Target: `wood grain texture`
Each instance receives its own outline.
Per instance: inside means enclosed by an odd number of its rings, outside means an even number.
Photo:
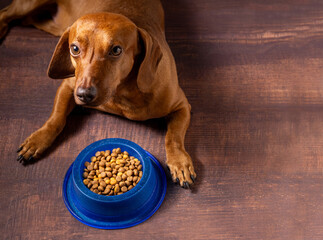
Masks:
[[[166,130],[165,120],[152,120],[144,122],[136,122],[91,110],[79,108],[70,115],[66,127],[42,160],[25,168],[17,163],[15,150],[22,141],[45,122],[50,113],[54,97],[60,81],[49,79],[46,75],[47,66],[58,39],[36,29],[23,27],[14,27],[0,46],[0,172],[0,239],[213,239],[288,239],[295,240],[301,239],[316,240],[323,239],[323,75],[323,2],[314,0],[273,1],[239,0],[220,1],[216,0],[176,0],[163,2],[165,10],[167,39],[176,59],[180,83],[192,106],[192,121],[186,137],[186,148],[193,158],[198,178],[197,183],[190,192],[171,184],[169,174],[167,193],[161,208],[146,222],[128,229],[108,231],[87,227],[73,218],[65,207],[62,198],[62,182],[68,168],[80,151],[91,142],[108,137],[121,137],[134,141],[156,156],[165,168],[164,138]],[[1,7],[10,1],[1,1]]]

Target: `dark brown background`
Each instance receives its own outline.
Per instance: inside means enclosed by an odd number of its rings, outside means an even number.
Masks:
[[[49,116],[56,90],[61,81],[49,79],[46,75],[46,69],[58,38],[32,28],[14,27],[0,46],[0,202],[1,209],[0,226],[1,239],[212,239],[323,239],[323,80],[323,1],[311,0],[260,1],[256,0],[173,0],[163,2],[166,15],[166,32],[168,41],[176,59],[180,83],[193,107],[192,121],[186,137],[186,148],[194,160],[198,181],[190,192],[172,184],[169,177],[166,197],[160,209],[147,221],[130,229],[108,231],[91,228],[75,220],[65,208],[62,198],[62,184],[66,171],[77,155],[83,148],[94,141],[109,137],[121,137],[134,141],[156,156],[165,167],[164,138],[166,127],[164,120],[136,122],[90,110],[79,109],[70,115],[67,126],[42,161],[30,166],[24,167],[16,162],[16,149],[23,140],[42,125]],[[6,5],[7,1],[1,1],[1,6]]]

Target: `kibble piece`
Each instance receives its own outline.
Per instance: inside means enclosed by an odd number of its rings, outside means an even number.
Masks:
[[[119,182],[123,179],[122,178],[121,176],[117,176],[116,179],[117,182]]]
[[[126,175],[129,176],[127,177],[132,176],[133,172],[132,170],[128,170],[126,173]]]
[[[93,192],[98,194],[99,193],[98,189],[94,189]]]
[[[94,176],[92,175],[90,175],[86,178],[90,179],[94,179]]]
[[[120,188],[118,184],[116,184],[114,190],[115,193],[118,193],[120,190]]]
[[[100,183],[100,187],[101,186],[105,188],[107,184],[105,181],[100,181],[99,185]]]
[[[126,186],[122,186],[121,189],[122,192],[126,192],[128,189]]]
[[[125,186],[125,182],[124,181],[120,181],[122,182],[119,182],[119,186],[121,187]]]
[[[89,174],[87,173],[89,172],[83,172],[83,178],[87,178]]]
[[[101,172],[101,174],[100,174],[102,178],[105,178],[106,176],[106,172]]]
[[[88,162],[86,162],[84,164],[86,168],[90,163]]]
[[[98,186],[98,190],[101,192],[105,190],[104,189],[102,186]]]
[[[127,179],[127,175],[126,174],[122,174],[122,179],[125,180]]]
[[[93,169],[93,164],[92,166],[91,164],[87,166],[87,169],[90,171],[94,170]]]
[[[115,185],[117,182],[115,178],[111,178],[110,180],[110,184],[113,185]]]
[[[89,180],[88,179],[84,179],[83,182],[86,186],[89,184]]]

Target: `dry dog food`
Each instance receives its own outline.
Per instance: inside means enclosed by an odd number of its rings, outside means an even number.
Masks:
[[[85,166],[83,174],[83,182],[89,189],[95,193],[109,196],[114,195],[119,195],[124,193],[135,187],[140,180],[143,174],[142,170],[142,166],[140,162],[136,157],[130,156],[126,151],[122,152],[120,148],[116,148],[111,151],[109,150],[96,152],[95,156],[91,157],[91,162],[85,162]]]

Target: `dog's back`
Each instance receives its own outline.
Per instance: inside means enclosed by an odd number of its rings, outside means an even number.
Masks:
[[[135,23],[139,27],[143,28],[149,32],[154,33],[152,34],[164,33],[164,14],[162,6],[159,0],[94,0],[90,1],[86,0],[57,0],[55,4],[49,3],[52,1],[38,1],[40,6],[39,6],[38,10],[32,12],[28,19],[28,23],[33,25],[38,28],[55,35],[60,35],[64,32],[66,28],[73,24],[76,20],[86,14],[104,12],[109,12],[121,14],[127,17]],[[48,4],[50,4],[51,9],[47,12],[48,16],[44,16],[44,8],[48,8]],[[41,14],[40,18],[37,12]],[[56,11],[52,9],[56,7]]]

